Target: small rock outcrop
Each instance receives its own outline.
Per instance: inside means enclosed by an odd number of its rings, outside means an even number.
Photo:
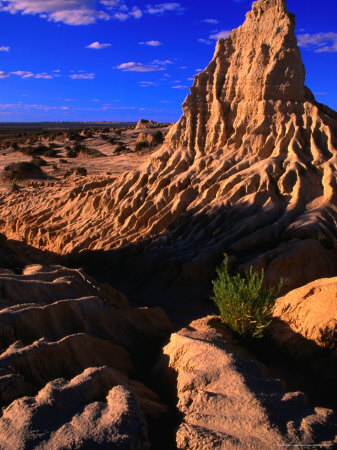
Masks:
[[[156,126],[157,123],[151,120],[141,119],[140,119],[137,124],[135,128],[135,130],[140,130],[152,128],[155,126]]]
[[[166,374],[167,379],[177,383],[178,408],[183,418],[176,435],[177,448],[182,449],[267,449],[285,446],[301,447],[306,446],[321,446],[333,447],[337,444],[336,417],[332,410],[324,408],[314,408],[306,406],[304,393],[296,392],[283,393],[281,381],[265,378],[263,365],[238,354],[237,346],[228,330],[215,325],[221,323],[214,315],[193,322],[186,328],[172,335],[169,343],[163,350],[163,358],[157,369],[157,376]]]
[[[326,390],[331,389],[330,398],[337,402],[337,396],[333,387],[337,381],[337,277],[317,280],[290,292],[277,300],[273,313],[274,319],[271,326],[271,333],[274,341],[281,350],[291,358],[305,366],[310,372],[320,379],[320,384],[324,385]]]
[[[21,276],[9,270],[0,270],[0,405],[4,408],[0,421],[0,449],[29,448],[51,449],[95,447],[104,448],[114,445],[118,448],[143,449],[149,448],[148,431],[149,423],[153,424],[167,416],[167,407],[161,403],[158,395],[137,379],[138,374],[149,369],[163,342],[170,333],[171,325],[162,309],[131,308],[125,296],[109,286],[97,283],[82,271],[58,266],[43,266],[36,265],[26,267]]]
[[[314,342],[322,348],[332,348],[337,347],[337,278],[328,278],[314,281],[302,287],[292,291],[277,300],[273,313],[274,317],[279,317],[283,322],[287,323],[294,333],[298,333],[307,339]]]

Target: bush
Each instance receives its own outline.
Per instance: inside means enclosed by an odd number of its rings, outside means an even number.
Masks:
[[[66,157],[69,158],[74,158],[78,157],[78,152],[76,150],[72,149],[68,149],[66,153]]]
[[[135,150],[138,151],[149,147],[149,143],[146,141],[141,141],[137,143],[135,147]]]
[[[10,192],[16,192],[20,191],[21,187],[15,182],[14,181],[11,185]]]
[[[163,143],[164,139],[163,133],[160,131],[156,131],[153,135],[153,145],[157,145]]]
[[[45,175],[40,168],[31,162],[18,162],[16,163],[12,163],[4,167],[4,177],[9,180],[13,180],[31,178],[41,178]]]
[[[45,166],[49,164],[44,160],[44,159],[40,157],[35,155],[32,159],[31,162],[32,163],[38,167]]]
[[[119,146],[115,149],[115,153],[119,153],[126,150],[128,148],[123,144],[121,145],[117,145]]]
[[[84,167],[75,167],[70,169],[65,173],[64,177],[67,177],[73,174],[75,174],[81,176],[87,176],[87,169]]]
[[[261,274],[253,271],[251,267],[244,278],[239,274],[233,276],[228,273],[228,263],[226,258],[222,268],[217,268],[218,279],[212,282],[214,295],[212,299],[219,309],[222,321],[230,327],[235,332],[243,337],[261,338],[271,322],[271,313],[276,300],[282,287],[283,281],[281,280],[277,288],[263,286],[264,274],[263,269]]]
[[[48,147],[42,144],[40,144],[34,149],[36,154],[45,154],[49,149]]]
[[[87,176],[87,169],[84,167],[76,167],[75,169],[75,173],[80,176]]]
[[[54,149],[50,148],[44,152],[44,156],[47,157],[55,157],[57,156],[57,152]]]

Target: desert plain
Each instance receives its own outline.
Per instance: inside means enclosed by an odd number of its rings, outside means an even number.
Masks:
[[[0,250],[1,258],[0,281],[0,449],[208,449],[337,448],[337,238],[337,113],[319,102],[305,84],[305,71],[294,31],[295,18],[287,9],[286,0],[257,0],[247,14],[244,24],[217,43],[214,57],[204,71],[196,75],[179,121],[173,124],[142,120],[136,123],[1,124],[0,129]],[[250,267],[264,273],[266,285],[276,286],[283,279],[273,310],[267,336],[258,340],[240,338],[222,319],[210,298],[217,268],[226,254],[230,272],[244,275]]]

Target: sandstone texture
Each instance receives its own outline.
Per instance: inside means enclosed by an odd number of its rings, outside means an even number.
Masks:
[[[33,265],[28,267],[19,275],[7,269],[0,270],[0,403],[3,409],[0,419],[0,449],[39,448],[43,449],[94,448],[147,449],[150,444],[148,433],[149,425],[166,417],[168,408],[161,403],[158,395],[137,379],[139,374],[144,375],[170,331],[171,325],[162,309],[131,308],[125,296],[107,285],[97,283],[82,271],[58,266],[45,266]]]
[[[317,280],[290,292],[277,300],[273,313],[274,320],[271,326],[271,333],[273,339],[280,349],[293,359],[307,367],[309,371],[320,378],[320,384],[331,387],[330,399],[337,399],[334,387],[337,381],[337,278],[328,278]]]
[[[297,448],[305,446],[336,448],[337,442],[337,418],[331,410],[323,408],[306,406],[304,394],[297,392],[283,392],[281,381],[265,378],[263,365],[239,354],[238,347],[228,330],[221,326],[218,318],[210,316],[193,322],[186,328],[172,335],[169,343],[163,350],[163,358],[157,369],[157,375],[166,376],[172,383],[177,377],[178,408],[182,415],[182,421],[176,435],[177,449],[268,449],[286,446]]]
[[[337,343],[337,278],[328,278],[314,281],[302,287],[292,291],[277,300],[273,313],[274,317],[278,317],[289,325],[293,332],[301,334],[305,338],[314,342],[318,345],[324,348],[331,348],[336,347]]]
[[[142,299],[145,292],[153,293],[154,301],[165,302],[165,291],[181,288],[185,290],[178,302],[208,294],[209,283],[224,251],[231,256],[239,269],[243,270],[252,265],[256,268],[264,267],[267,281],[276,284],[282,275],[286,291],[318,278],[334,276],[337,270],[336,239],[336,197],[337,113],[316,102],[314,96],[304,84],[305,72],[294,33],[295,17],[287,11],[285,0],[260,0],[255,2],[243,25],[218,42],[213,59],[203,72],[196,76],[190,94],[184,102],[182,118],[170,130],[162,148],[140,167],[113,180],[98,182],[78,181],[76,187],[64,186],[12,194],[0,199],[1,230],[9,237],[58,254],[78,253],[84,250],[111,250],[113,263],[119,268],[122,258],[132,269],[124,278],[125,283],[136,286],[134,296]],[[136,284],[141,278],[142,286]],[[153,284],[154,273],[158,274]]]

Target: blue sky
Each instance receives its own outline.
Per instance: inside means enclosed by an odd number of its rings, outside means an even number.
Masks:
[[[143,118],[165,121],[176,121],[181,115],[181,104],[188,93],[188,87],[192,85],[194,75],[205,67],[212,58],[217,37],[222,36],[243,23],[246,13],[251,7],[251,0],[188,0],[162,3],[151,0],[12,0],[0,1],[0,121],[134,121]],[[297,15],[297,33],[307,74],[307,86],[315,93],[317,100],[337,110],[337,2],[333,0],[288,0],[288,9]]]

